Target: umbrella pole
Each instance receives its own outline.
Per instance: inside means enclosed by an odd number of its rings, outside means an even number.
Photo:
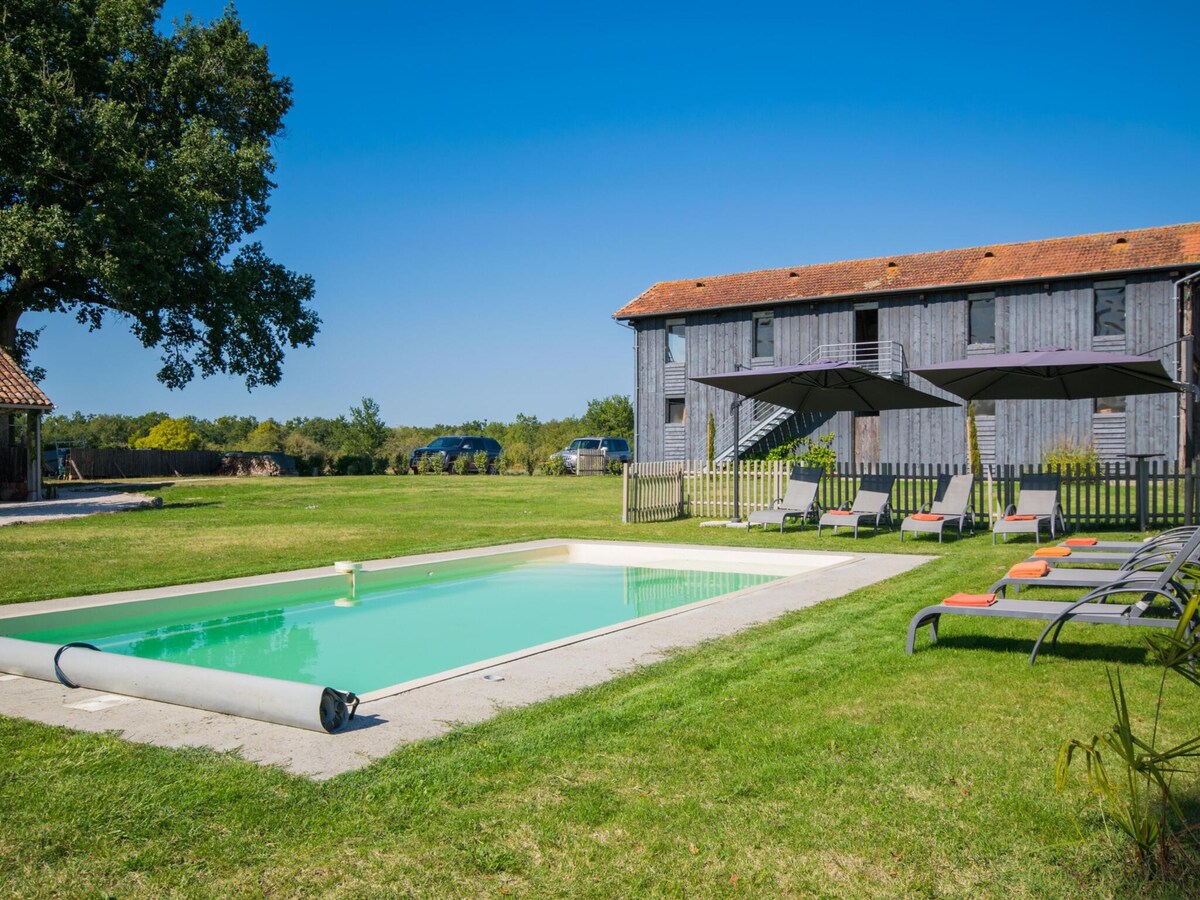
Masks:
[[[740,449],[740,407],[743,401],[741,398],[732,402],[731,409],[733,416],[733,511],[731,522],[736,523],[740,522],[739,471],[740,465],[739,453]]]

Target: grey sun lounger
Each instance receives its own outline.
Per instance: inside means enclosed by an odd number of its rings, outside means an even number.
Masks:
[[[1030,657],[1030,666],[1034,663],[1045,640],[1053,632],[1050,646],[1055,646],[1062,627],[1068,622],[1115,625],[1135,627],[1177,628],[1179,618],[1152,617],[1145,615],[1157,598],[1164,598],[1178,613],[1185,606],[1174,594],[1139,581],[1116,583],[1090,591],[1074,602],[1057,602],[1000,598],[991,606],[972,607],[940,604],[924,608],[913,617],[909,624],[906,653],[913,654],[917,631],[928,624],[932,643],[936,643],[941,615],[964,615],[1044,621],[1048,623],[1034,644]],[[1114,598],[1132,594],[1142,596],[1134,603],[1110,602]]]
[[[1183,566],[1189,562],[1196,562],[1200,552],[1200,529],[1185,544],[1172,554],[1168,560],[1162,557],[1151,557],[1127,568],[1114,570],[1054,568],[1042,577],[1022,578],[1006,575],[992,585],[989,591],[1003,597],[1010,586],[1018,590],[1021,586],[1091,588],[1101,588],[1123,582],[1136,582],[1181,596],[1186,592],[1178,577]],[[1165,566],[1160,570],[1152,568],[1164,562]]]
[[[820,507],[817,501],[817,492],[823,471],[822,467],[810,467],[794,465],[789,476],[788,484],[784,497],[776,499],[770,509],[752,512],[747,518],[746,525],[747,532],[752,524],[761,524],[764,529],[769,525],[778,524],[781,534],[788,518],[799,519],[801,531],[810,514],[819,519]]]
[[[935,500],[920,512],[942,517],[935,521],[915,519],[912,515],[904,518],[900,526],[900,540],[903,541],[905,532],[920,533],[936,533],[941,544],[945,526],[949,524],[956,526],[959,539],[961,538],[964,524],[969,522],[972,535],[974,532],[974,515],[971,505],[974,476],[970,474],[939,476]]]
[[[1006,541],[1008,534],[1033,534],[1036,542],[1040,543],[1040,532],[1043,527],[1047,527],[1053,540],[1058,530],[1065,531],[1065,522],[1060,502],[1060,476],[1056,473],[1026,473],[1021,476],[1017,504],[1006,509],[1005,516],[994,524],[992,540],[994,545],[997,534],[1003,535]],[[1009,516],[1032,516],[1032,519],[1011,521]]]
[[[848,508],[849,514],[840,514],[830,511],[821,516],[818,523],[818,533],[819,537],[823,527],[833,527],[835,535],[838,527],[853,527],[855,539],[860,525],[863,521],[873,523],[875,533],[878,533],[880,521],[886,519],[890,531],[892,519],[890,497],[895,481],[895,475],[862,475],[856,496]]]
[[[1056,550],[1067,550],[1071,554],[1066,556],[1043,556],[1041,549],[1025,561],[1044,561],[1052,567],[1094,566],[1105,567],[1117,567],[1125,569],[1141,569],[1164,565],[1185,545],[1190,534],[1185,537],[1173,534],[1135,545],[1137,549],[1117,551],[1108,550],[1096,551],[1089,549],[1085,550],[1060,544]]]
[[[1181,544],[1197,530],[1197,526],[1180,526],[1175,528],[1169,529],[1143,541],[1097,541],[1094,545],[1070,546],[1065,542],[1060,542],[1059,546],[1066,546],[1074,552],[1082,553],[1119,551],[1128,551],[1132,552],[1163,541],[1170,541]]]

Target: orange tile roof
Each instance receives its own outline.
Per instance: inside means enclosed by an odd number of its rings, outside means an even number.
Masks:
[[[45,411],[53,410],[53,405],[48,398],[5,351],[0,348],[0,407],[31,409],[39,409]]]
[[[831,297],[916,291],[962,285],[981,285],[1026,280],[1200,265],[1200,222],[1179,225],[960,249],[827,263],[656,283],[613,315],[617,319]]]

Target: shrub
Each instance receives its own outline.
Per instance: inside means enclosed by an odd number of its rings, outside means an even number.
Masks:
[[[967,425],[968,461],[970,472],[977,476],[982,475],[981,451],[979,446],[975,407],[974,403],[969,403],[967,407]]]
[[[1045,467],[1066,471],[1068,466],[1073,474],[1093,475],[1099,472],[1099,462],[1095,446],[1090,442],[1081,442],[1067,438],[1062,438],[1046,449],[1043,454],[1042,462]]]
[[[820,467],[827,472],[832,472],[836,465],[836,451],[831,447],[836,436],[831,432],[815,438],[806,436],[772,448],[762,458],[768,461],[782,460],[809,466]]]
[[[354,476],[371,474],[374,469],[374,460],[370,457],[345,454],[338,457],[334,462],[332,468],[333,474]]]
[[[541,469],[542,474],[556,476],[561,476],[570,475],[571,473],[562,457],[558,456],[551,456],[542,464]]]
[[[443,456],[439,453],[430,453],[420,458],[419,470],[420,474],[432,474],[430,475],[442,474],[443,470]]]
[[[622,475],[624,464],[620,459],[614,457],[606,460],[606,470],[608,474],[617,475]]]
[[[465,453],[462,453],[453,460],[452,465],[453,472],[459,475],[463,475],[467,474],[470,468],[471,461],[471,457]]]
[[[706,459],[710,470],[714,464],[716,430],[714,414],[710,411],[708,414],[706,428]]]
[[[481,450],[473,454],[473,461],[474,467],[479,474],[487,474],[489,470],[489,463],[487,451]]]

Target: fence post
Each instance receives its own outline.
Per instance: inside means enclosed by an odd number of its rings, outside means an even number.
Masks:
[[[684,514],[685,501],[684,482],[684,465],[682,462],[678,464],[676,472],[676,495],[677,517],[682,518]]]
[[[630,462],[624,462],[622,469],[622,505],[621,520],[623,524],[628,524],[629,500],[629,476]]]

